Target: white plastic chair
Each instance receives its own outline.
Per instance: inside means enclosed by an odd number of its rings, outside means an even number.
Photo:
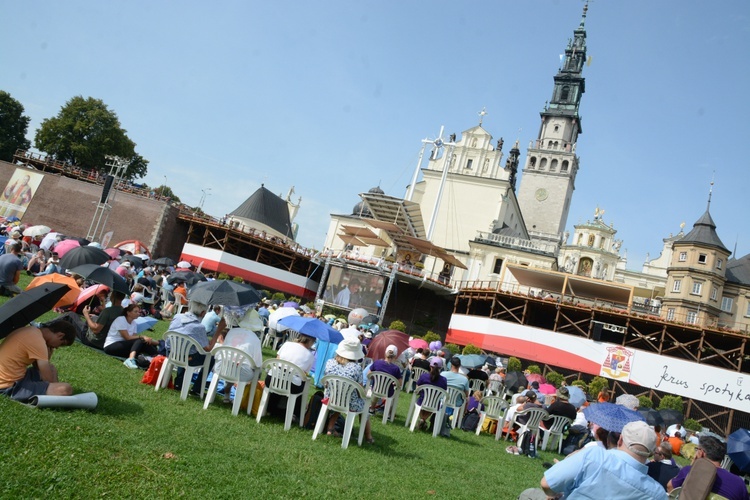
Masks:
[[[480,379],[471,379],[469,380],[470,388],[470,392],[472,393],[476,391],[479,391],[484,392],[485,388],[486,385],[484,381]]]
[[[550,438],[553,442],[557,438],[558,450],[558,454],[561,454],[561,450],[563,439],[563,435],[566,425],[572,424],[572,419],[561,415],[556,415],[552,417],[552,423],[548,429],[547,429],[540,425],[539,430],[542,434],[542,450],[546,451]]]
[[[305,372],[295,364],[281,359],[270,359],[262,363],[262,370],[266,372],[271,378],[270,383],[265,386],[257,413],[256,422],[260,423],[262,417],[265,415],[269,398],[271,393],[277,394],[287,398],[287,409],[286,409],[284,430],[290,430],[296,401],[300,397],[302,397],[298,421],[300,427],[302,427],[307,406],[309,386],[309,380]],[[303,385],[303,392],[292,395],[291,391],[295,375],[302,379]]]
[[[412,367],[411,370],[411,377],[408,384],[406,393],[410,393],[413,392],[417,382],[421,375],[430,371],[419,367]]]
[[[476,435],[480,434],[483,425],[486,419],[495,419],[498,421],[495,435],[496,442],[500,438],[502,431],[508,407],[508,403],[503,398],[495,396],[488,396],[483,399],[482,402],[484,409],[480,411],[480,416],[476,431]]]
[[[250,356],[243,351],[229,346],[217,346],[212,351],[215,361],[212,379],[204,405],[204,411],[212,403],[216,394],[216,388],[220,379],[226,380],[224,382],[237,384],[232,412],[234,416],[238,415],[245,388],[250,383],[250,391],[246,414],[250,415],[260,371]],[[243,364],[246,370],[249,365],[253,372],[252,379],[246,380],[242,375]]]
[[[329,410],[335,412],[345,415],[345,426],[342,441],[342,448],[346,450],[350,439],[355,419],[357,415],[361,416],[359,435],[357,443],[360,447],[363,441],[366,424],[369,413],[366,403],[361,411],[355,412],[350,410],[349,405],[353,393],[357,393],[359,397],[366,400],[364,389],[357,383],[347,378],[337,376],[329,375],[323,377],[321,380],[322,385],[328,388],[328,402],[322,405],[318,417],[312,438],[314,441],[322,431],[325,426],[328,419],[327,415]]]
[[[518,435],[518,446],[521,446],[520,440],[521,440],[523,434],[527,431],[531,432],[534,440],[535,447],[538,448],[539,430],[540,422],[544,419],[550,418],[548,412],[542,408],[529,408],[525,410],[517,412],[514,416],[508,427],[509,431],[506,437],[510,437],[510,431],[516,423],[520,428],[516,431]],[[528,416],[526,423],[521,423],[518,421],[519,417],[524,416],[524,415]]]
[[[273,344],[275,344],[276,334],[276,330],[269,327],[265,328],[265,334],[262,343],[262,347],[269,347]]]
[[[292,342],[296,341],[299,336],[299,332],[289,329],[287,329],[280,337],[276,337],[274,343],[273,349],[278,351],[279,345],[282,341],[287,342]]]
[[[450,386],[447,389],[448,395],[446,402],[446,414],[449,407],[453,409],[453,418],[451,426],[454,430],[460,421],[462,421],[467,402],[467,398],[463,390]],[[461,404],[457,403],[461,400]]]
[[[183,311],[187,309],[188,304],[187,303],[187,299],[182,294],[173,292],[174,298],[174,307],[172,312],[173,316],[179,314],[183,313]]]
[[[503,384],[501,380],[489,380],[485,390],[485,396],[501,396],[501,392],[502,390]]]
[[[727,455],[725,455],[725,456],[721,463],[721,468],[728,470],[730,470],[733,463],[732,459]]]
[[[211,359],[211,353],[207,353],[197,341],[190,337],[176,332],[169,331],[164,335],[170,346],[170,350],[169,355],[163,364],[156,384],[155,391],[167,387],[172,374],[172,370],[178,368],[184,368],[184,373],[180,398],[184,401],[187,397],[189,388],[193,375],[203,369],[203,374],[201,380],[195,383],[200,383],[200,398],[203,398],[205,391],[205,386]],[[200,366],[190,366],[189,362],[190,350],[196,349],[198,355],[205,355],[204,363]]]
[[[446,401],[449,393],[445,390],[436,386],[424,384],[417,387],[413,394],[406,422],[406,426],[410,426],[410,431],[413,432],[420,417],[420,411],[426,411],[435,414],[435,420],[433,428],[433,437],[437,436],[442,426],[443,419],[445,418]],[[421,404],[417,404],[419,394],[423,395]]]
[[[399,381],[391,375],[383,372],[374,372],[370,371],[367,376],[368,384],[369,406],[371,406],[374,399],[386,399],[383,417],[383,424],[387,423],[390,418],[391,423],[394,421],[399,395]],[[388,396],[390,388],[394,388],[394,392],[392,396]]]

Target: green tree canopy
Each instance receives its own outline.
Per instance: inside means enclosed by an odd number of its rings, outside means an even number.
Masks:
[[[102,100],[77,96],[69,100],[61,109],[57,116],[43,121],[35,136],[35,147],[59,160],[67,161],[80,167],[109,172],[105,164],[105,155],[111,155],[132,159],[123,177],[131,180],[146,176],[148,161],[134,151],[136,144],[126,135],[126,130],[122,128],[116,113],[110,110]]]
[[[29,117],[23,115],[24,111],[23,105],[11,96],[8,92],[0,91],[0,160],[11,161],[14,153],[18,149],[29,149],[31,144],[26,135],[30,119]]]
[[[181,202],[180,198],[176,195],[170,187],[165,185],[161,185],[152,189],[156,194],[162,196],[166,197],[170,197],[172,201]]]

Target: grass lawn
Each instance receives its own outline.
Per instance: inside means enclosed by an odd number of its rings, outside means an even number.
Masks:
[[[202,402],[193,396],[182,402],[175,390],[154,391],[154,387],[139,383],[143,371],[126,369],[120,361],[78,344],[57,350],[53,358],[62,380],[72,384],[75,392],[96,392],[100,401],[95,411],[38,410],[0,397],[0,498],[78,497],[257,497],[413,498],[446,497],[514,498],[525,488],[537,486],[544,471],[542,463],[558,456],[553,453],[543,453],[536,459],[505,454],[506,442],[485,434],[479,436],[456,429],[451,438],[432,438],[429,432],[409,432],[404,423],[410,396],[402,393],[395,423],[384,426],[380,417],[372,421],[375,444],[358,447],[354,436],[347,451],[340,448],[340,439],[323,436],[312,442],[312,432],[294,427],[285,433],[282,421],[267,417],[259,424],[242,412],[238,417],[231,417],[231,407],[220,402],[220,396],[208,410],[202,410]],[[160,338],[168,324],[161,320],[154,336]],[[273,351],[264,351],[264,357],[273,357]],[[41,320],[54,317],[51,312]]]

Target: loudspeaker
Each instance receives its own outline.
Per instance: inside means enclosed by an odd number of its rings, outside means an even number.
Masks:
[[[592,335],[592,340],[597,341],[601,341],[603,326],[601,323],[595,323],[593,328]]]
[[[107,175],[105,180],[101,197],[100,203],[106,203],[108,196],[115,178],[111,175]]]

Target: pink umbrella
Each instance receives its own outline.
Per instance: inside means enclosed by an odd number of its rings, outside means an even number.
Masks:
[[[419,338],[415,338],[409,341],[409,346],[415,349],[419,349],[420,348],[425,349],[429,349],[429,344],[423,339]]]
[[[66,253],[76,247],[80,247],[80,243],[77,240],[70,239],[57,242],[52,250],[57,253],[60,258]]]
[[[99,284],[94,286],[90,286],[82,290],[81,291],[73,307],[76,308],[82,304],[86,303],[88,301],[95,295],[102,291],[109,292],[109,288],[104,285]]]
[[[529,374],[525,375],[528,382],[530,384],[535,381],[539,383],[540,385],[546,383],[546,379],[540,374]]]
[[[549,395],[554,394],[556,393],[556,389],[553,385],[546,383],[544,383],[539,385],[539,390],[542,394]]]
[[[111,257],[111,259],[115,260],[120,258],[121,254],[120,250],[116,248],[108,248],[104,251]]]

